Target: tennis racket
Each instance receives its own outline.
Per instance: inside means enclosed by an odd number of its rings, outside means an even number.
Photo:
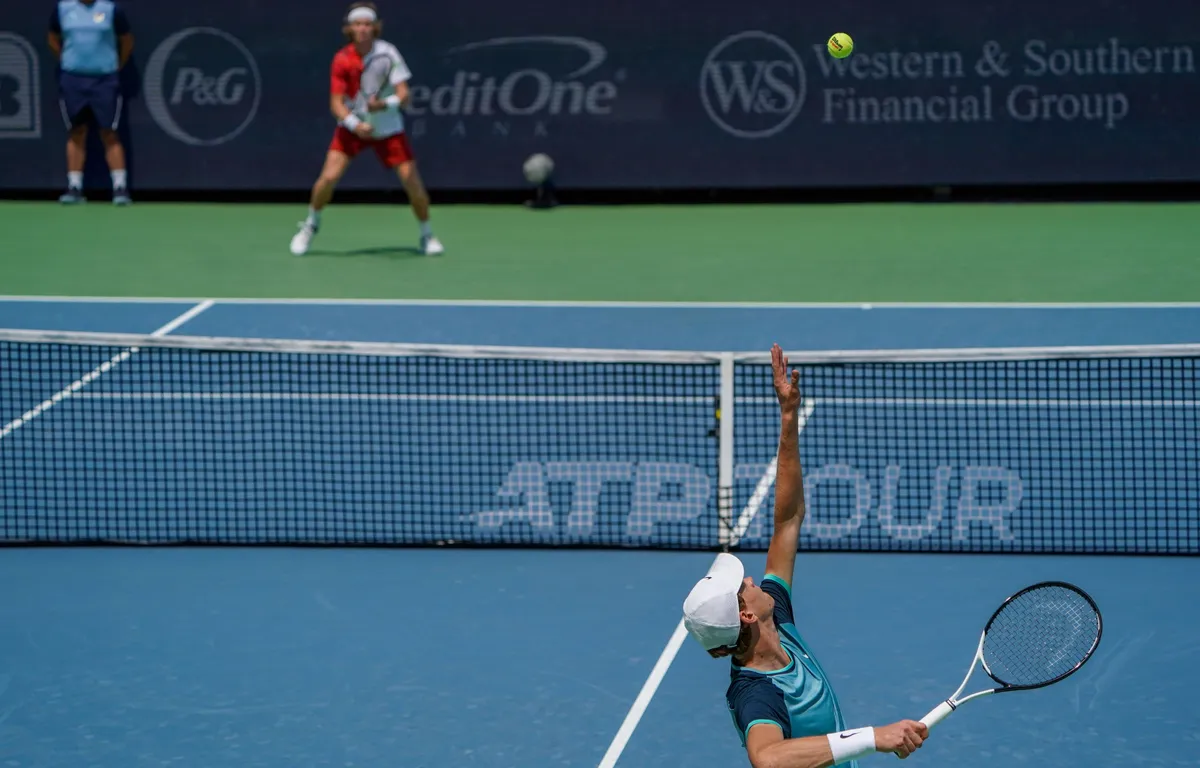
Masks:
[[[970,669],[956,692],[920,720],[930,730],[965,702],[996,693],[1036,689],[1061,681],[1081,668],[1098,647],[1102,632],[1102,617],[1094,600],[1078,587],[1064,582],[1050,581],[1029,586],[1005,600],[986,624]],[[999,685],[960,698],[977,665],[981,665],[986,674]]]
[[[390,84],[390,77],[394,63],[392,57],[385,52],[371,52],[363,59],[363,70],[360,76],[359,89],[357,101],[361,112],[364,118],[369,114],[368,105],[371,99],[378,96],[381,91]]]

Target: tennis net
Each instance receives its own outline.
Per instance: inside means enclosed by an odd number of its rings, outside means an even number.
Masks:
[[[448,347],[0,330],[0,542],[12,544],[75,542],[360,545],[482,545],[764,549],[769,541],[779,421],[767,354]],[[1200,345],[1130,348],[1029,349],[792,354],[804,392],[800,440],[808,509],[800,546],[812,550],[1200,554]]]

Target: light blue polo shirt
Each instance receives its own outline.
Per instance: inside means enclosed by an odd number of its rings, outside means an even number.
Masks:
[[[111,0],[96,0],[91,5],[75,0],[60,0],[51,18],[50,30],[62,38],[61,68],[65,72],[84,75],[107,75],[119,72],[119,55],[118,38],[130,32],[128,21],[123,11]]]

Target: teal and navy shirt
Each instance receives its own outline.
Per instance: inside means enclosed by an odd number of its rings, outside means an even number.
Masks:
[[[773,618],[789,661],[784,668],[767,672],[731,665],[731,680],[726,696],[728,707],[744,747],[748,731],[756,724],[765,723],[779,727],[785,739],[821,735],[846,730],[839,704],[826,674],[796,629],[789,586],[776,576],[768,575],[761,581],[761,588],[775,600]]]
[[[107,75],[119,72],[119,37],[130,32],[130,27],[123,10],[110,0],[97,0],[89,5],[78,0],[61,0],[56,6],[50,20],[50,30],[62,38],[61,68],[65,72],[84,75]]]

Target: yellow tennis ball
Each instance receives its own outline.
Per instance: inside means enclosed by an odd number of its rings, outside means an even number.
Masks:
[[[854,44],[852,38],[846,33],[839,32],[832,35],[828,41],[827,46],[829,52],[833,57],[841,59],[849,56],[853,51]]]

